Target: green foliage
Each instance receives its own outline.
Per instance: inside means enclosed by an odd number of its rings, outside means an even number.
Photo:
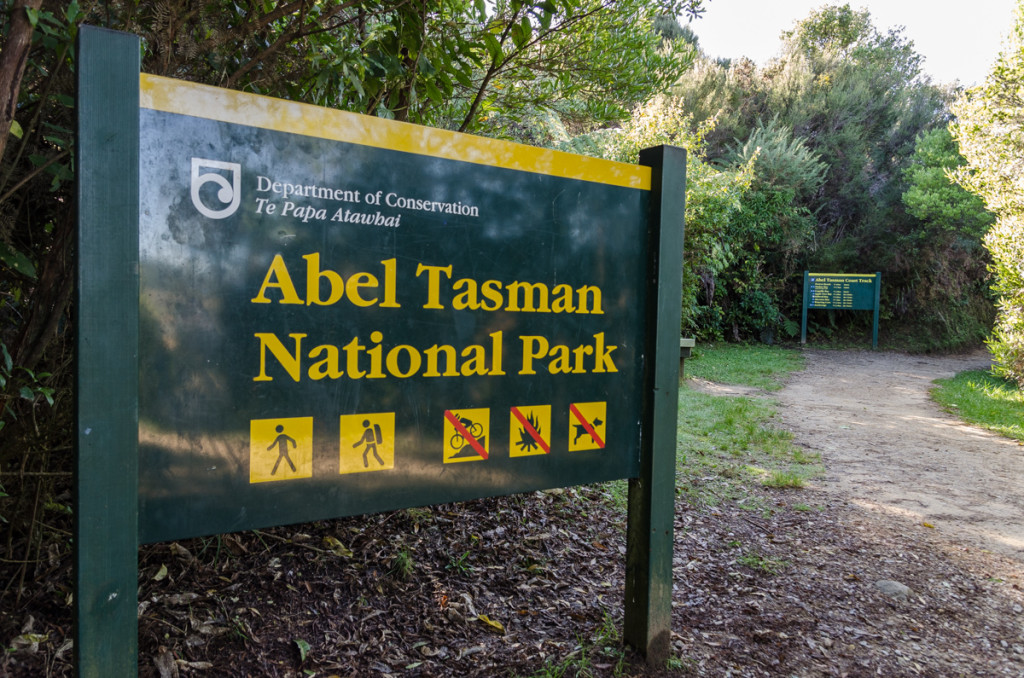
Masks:
[[[788,561],[768,556],[767,557],[754,551],[742,554],[735,560],[739,564],[767,574],[772,575],[778,574],[791,564]]]
[[[915,152],[904,172],[908,187],[901,198],[911,218],[906,228],[891,239],[904,263],[900,294],[895,303],[907,306],[904,316],[916,319],[919,325],[930,329],[933,334],[925,348],[953,349],[982,342],[990,333],[994,312],[988,287],[987,267],[989,258],[982,246],[981,237],[994,220],[978,198],[952,182],[949,175],[965,162],[946,126],[920,133],[916,141]]]
[[[692,48],[683,40],[662,40],[652,25],[664,9],[678,13],[699,11],[700,1],[680,0],[664,4],[638,0],[616,3],[586,0],[472,2],[448,0],[437,3],[327,3],[327,8],[305,15],[309,28],[295,29],[302,38],[278,58],[299,75],[283,82],[263,79],[268,69],[252,70],[226,85],[284,90],[284,96],[319,104],[454,129],[522,137],[522,126],[546,109],[597,121],[615,120],[676,77],[687,65]],[[279,77],[290,71],[276,69],[270,72]]]
[[[404,547],[397,552],[392,561],[391,570],[392,575],[397,579],[403,581],[408,579],[413,573],[415,569],[415,565],[410,550]]]
[[[663,13],[656,16],[653,23],[653,30],[661,37],[663,41],[673,41],[682,39],[694,47],[698,47],[698,39],[689,25],[683,27],[678,21],[677,17],[671,14]]]
[[[786,470],[775,469],[770,472],[768,476],[763,482],[764,486],[780,489],[797,489],[805,486],[805,478],[797,472]]]
[[[602,622],[591,637],[579,638],[577,647],[563,657],[550,660],[536,673],[532,674],[531,678],[593,678],[606,675],[617,677],[626,675],[627,661],[618,629],[619,623],[605,610]]]
[[[803,198],[813,194],[823,183],[828,168],[820,159],[819,155],[808,147],[806,139],[793,136],[792,129],[781,123],[777,116],[767,124],[760,120],[744,144],[737,141],[729,159],[739,165],[753,161],[755,168],[755,185],[793,192],[793,198]]]
[[[742,197],[742,208],[733,215],[728,238],[743,253],[713,280],[705,279],[698,315],[704,335],[746,340],[772,340],[794,335],[800,315],[800,271],[882,272],[883,330],[893,330],[925,349],[953,348],[976,343],[987,334],[993,313],[983,278],[987,260],[978,246],[977,225],[946,232],[928,216],[926,221],[911,213],[903,199],[910,183],[926,180],[924,175],[909,171],[918,138],[934,141],[926,132],[947,125],[949,92],[933,85],[920,72],[921,58],[901,30],[877,31],[868,12],[834,4],[817,9],[786,34],[778,57],[761,68],[745,59],[723,64],[702,58],[673,88],[672,95],[697,123],[713,118],[717,125],[705,135],[707,156],[713,164],[743,161],[757,155],[751,187]],[[964,207],[967,221],[979,215],[960,202],[964,194],[940,194],[928,188],[932,207],[953,210]],[[828,319],[841,331],[862,320],[859,314],[831,314]]]
[[[1009,438],[1024,442],[1024,390],[1014,382],[995,376],[986,371],[968,371],[957,374],[954,378],[936,380],[936,386],[931,393],[932,398],[947,411],[971,423],[996,432]]]
[[[957,118],[951,129],[968,164],[953,175],[961,185],[981,197],[996,217],[996,223],[985,237],[984,243],[992,257],[993,289],[998,296],[998,313],[990,344],[998,373],[1024,386],[1024,195],[1020,190],[1020,167],[1024,159],[1024,139],[1019,132],[1024,126],[1024,104],[1019,95],[1024,82],[1024,2],[1018,1],[1012,33],[983,85],[964,92],[952,108]]]
[[[470,555],[470,551],[465,551],[459,555],[450,555],[449,562],[444,569],[456,571],[461,574],[467,574],[473,571],[473,566],[467,563]]]
[[[812,57],[828,51],[850,51],[862,43],[866,37],[871,36],[875,30],[871,21],[869,12],[865,10],[855,11],[847,4],[842,6],[832,5],[824,5],[820,8],[811,12],[806,18],[796,23],[794,29],[783,33],[783,37],[790,42],[791,48]]]
[[[992,268],[994,279],[993,290],[999,297],[997,304],[998,312],[997,320],[989,345],[996,363],[995,371],[1024,387],[1024,223],[1017,217],[1000,216],[984,241],[993,258]]]
[[[740,210],[732,215],[728,236],[738,254],[735,261],[714,280],[705,278],[706,304],[722,309],[716,325],[705,325],[703,334],[717,337],[728,336],[736,340],[753,338],[771,343],[777,334],[794,335],[796,325],[785,315],[796,316],[793,304],[786,304],[787,290],[799,270],[800,256],[812,242],[815,222],[810,212],[798,199],[813,194],[823,182],[826,168],[814,152],[808,149],[804,140],[792,137],[792,131],[773,119],[768,125],[760,121],[745,143],[737,142],[727,159],[740,166],[752,164],[754,168],[752,187],[742,197]]]
[[[686,214],[682,309],[683,313],[682,332],[691,334],[699,328],[698,292],[703,280],[711,279],[735,261],[740,252],[728,235],[732,216],[740,209],[742,196],[749,187],[753,170],[752,161],[733,169],[720,170],[704,160],[704,136],[713,126],[713,120],[696,126],[677,100],[660,97],[638,108],[620,129],[604,130],[577,137],[562,145],[563,149],[623,162],[636,163],[641,149],[666,144],[687,148]]]
[[[781,389],[788,374],[803,368],[804,358],[800,352],[771,346],[716,343],[698,346],[693,352],[693,357],[685,362],[685,375],[718,383],[750,386],[766,391],[773,391]]]
[[[0,341],[0,404],[0,431],[9,423],[17,419],[18,415],[12,401],[17,400],[27,401],[33,406],[43,401],[53,407],[55,389],[46,385],[46,380],[53,375],[45,372],[37,373],[28,368],[15,365],[6,345]]]
[[[933,237],[937,231],[949,231],[978,242],[994,221],[994,216],[986,210],[984,204],[980,199],[951,180],[950,173],[966,163],[947,126],[933,129],[918,135],[914,154],[905,170],[905,177],[909,186],[902,198],[909,212],[928,227],[917,231],[914,235],[921,239]]]

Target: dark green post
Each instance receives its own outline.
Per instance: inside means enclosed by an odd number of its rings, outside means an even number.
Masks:
[[[645,401],[639,477],[629,480],[626,569],[624,641],[645,656],[650,665],[662,664],[668,658],[671,626],[673,540],[679,374],[678,348],[681,314],[682,261],[684,237],[686,154],[684,149],[666,146],[642,150],[639,163],[652,168],[651,209],[649,223],[651,248],[648,284],[648,318],[656,310],[656,325],[647,338],[645,362]]]
[[[872,348],[877,350],[878,344],[879,312],[880,306],[881,273],[876,271],[874,283],[873,327],[872,334]]]
[[[75,625],[74,648],[78,675],[99,678],[137,676],[138,460],[138,341],[139,95],[140,43],[136,36],[83,26],[78,37],[78,72],[76,172],[78,186],[77,333],[77,454],[75,512]]]
[[[801,335],[801,345],[806,344],[807,321],[808,311],[808,307],[810,303],[809,294],[809,272],[804,270],[803,279],[802,310]]]

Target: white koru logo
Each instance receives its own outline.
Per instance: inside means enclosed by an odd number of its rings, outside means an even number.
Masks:
[[[241,165],[237,163],[226,162],[192,157],[191,162],[191,199],[196,209],[203,215],[212,219],[222,219],[230,216],[236,212],[240,204]],[[216,194],[218,200],[226,205],[219,209],[212,209],[203,203],[200,197],[200,190],[203,185],[211,182],[220,187]],[[208,171],[204,173],[202,169],[222,170],[230,173],[230,183],[226,175]]]

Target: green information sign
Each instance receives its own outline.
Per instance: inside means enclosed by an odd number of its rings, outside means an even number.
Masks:
[[[137,73],[139,48],[135,36],[83,28],[80,55],[80,353],[89,363],[80,375],[78,585],[80,665],[99,675],[124,675],[129,661],[89,633],[94,625],[134,634],[134,558],[139,544],[622,478],[631,478],[626,640],[651,657],[667,651],[670,604],[678,338],[685,155],[679,148],[648,149],[635,167]],[[99,546],[113,532],[125,543],[101,576],[94,574]],[[121,414],[112,418],[100,399],[123,403]],[[130,516],[112,515],[109,502],[131,506]]]
[[[824,309],[873,310],[872,348],[877,348],[879,303],[881,274],[814,273],[805,271],[803,285],[803,304],[801,334],[801,344],[806,343],[807,315],[808,309]]]

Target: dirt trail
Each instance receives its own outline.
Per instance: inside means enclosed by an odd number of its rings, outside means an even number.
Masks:
[[[919,356],[861,351],[806,351],[806,369],[796,375],[778,395],[783,425],[794,433],[796,444],[821,455],[827,472],[817,484],[827,491],[836,492],[863,508],[907,521],[907,529],[926,523],[947,537],[1024,561],[1024,446],[962,423],[939,408],[927,395],[934,379],[954,376],[958,371],[988,367],[988,353],[946,357]]]

